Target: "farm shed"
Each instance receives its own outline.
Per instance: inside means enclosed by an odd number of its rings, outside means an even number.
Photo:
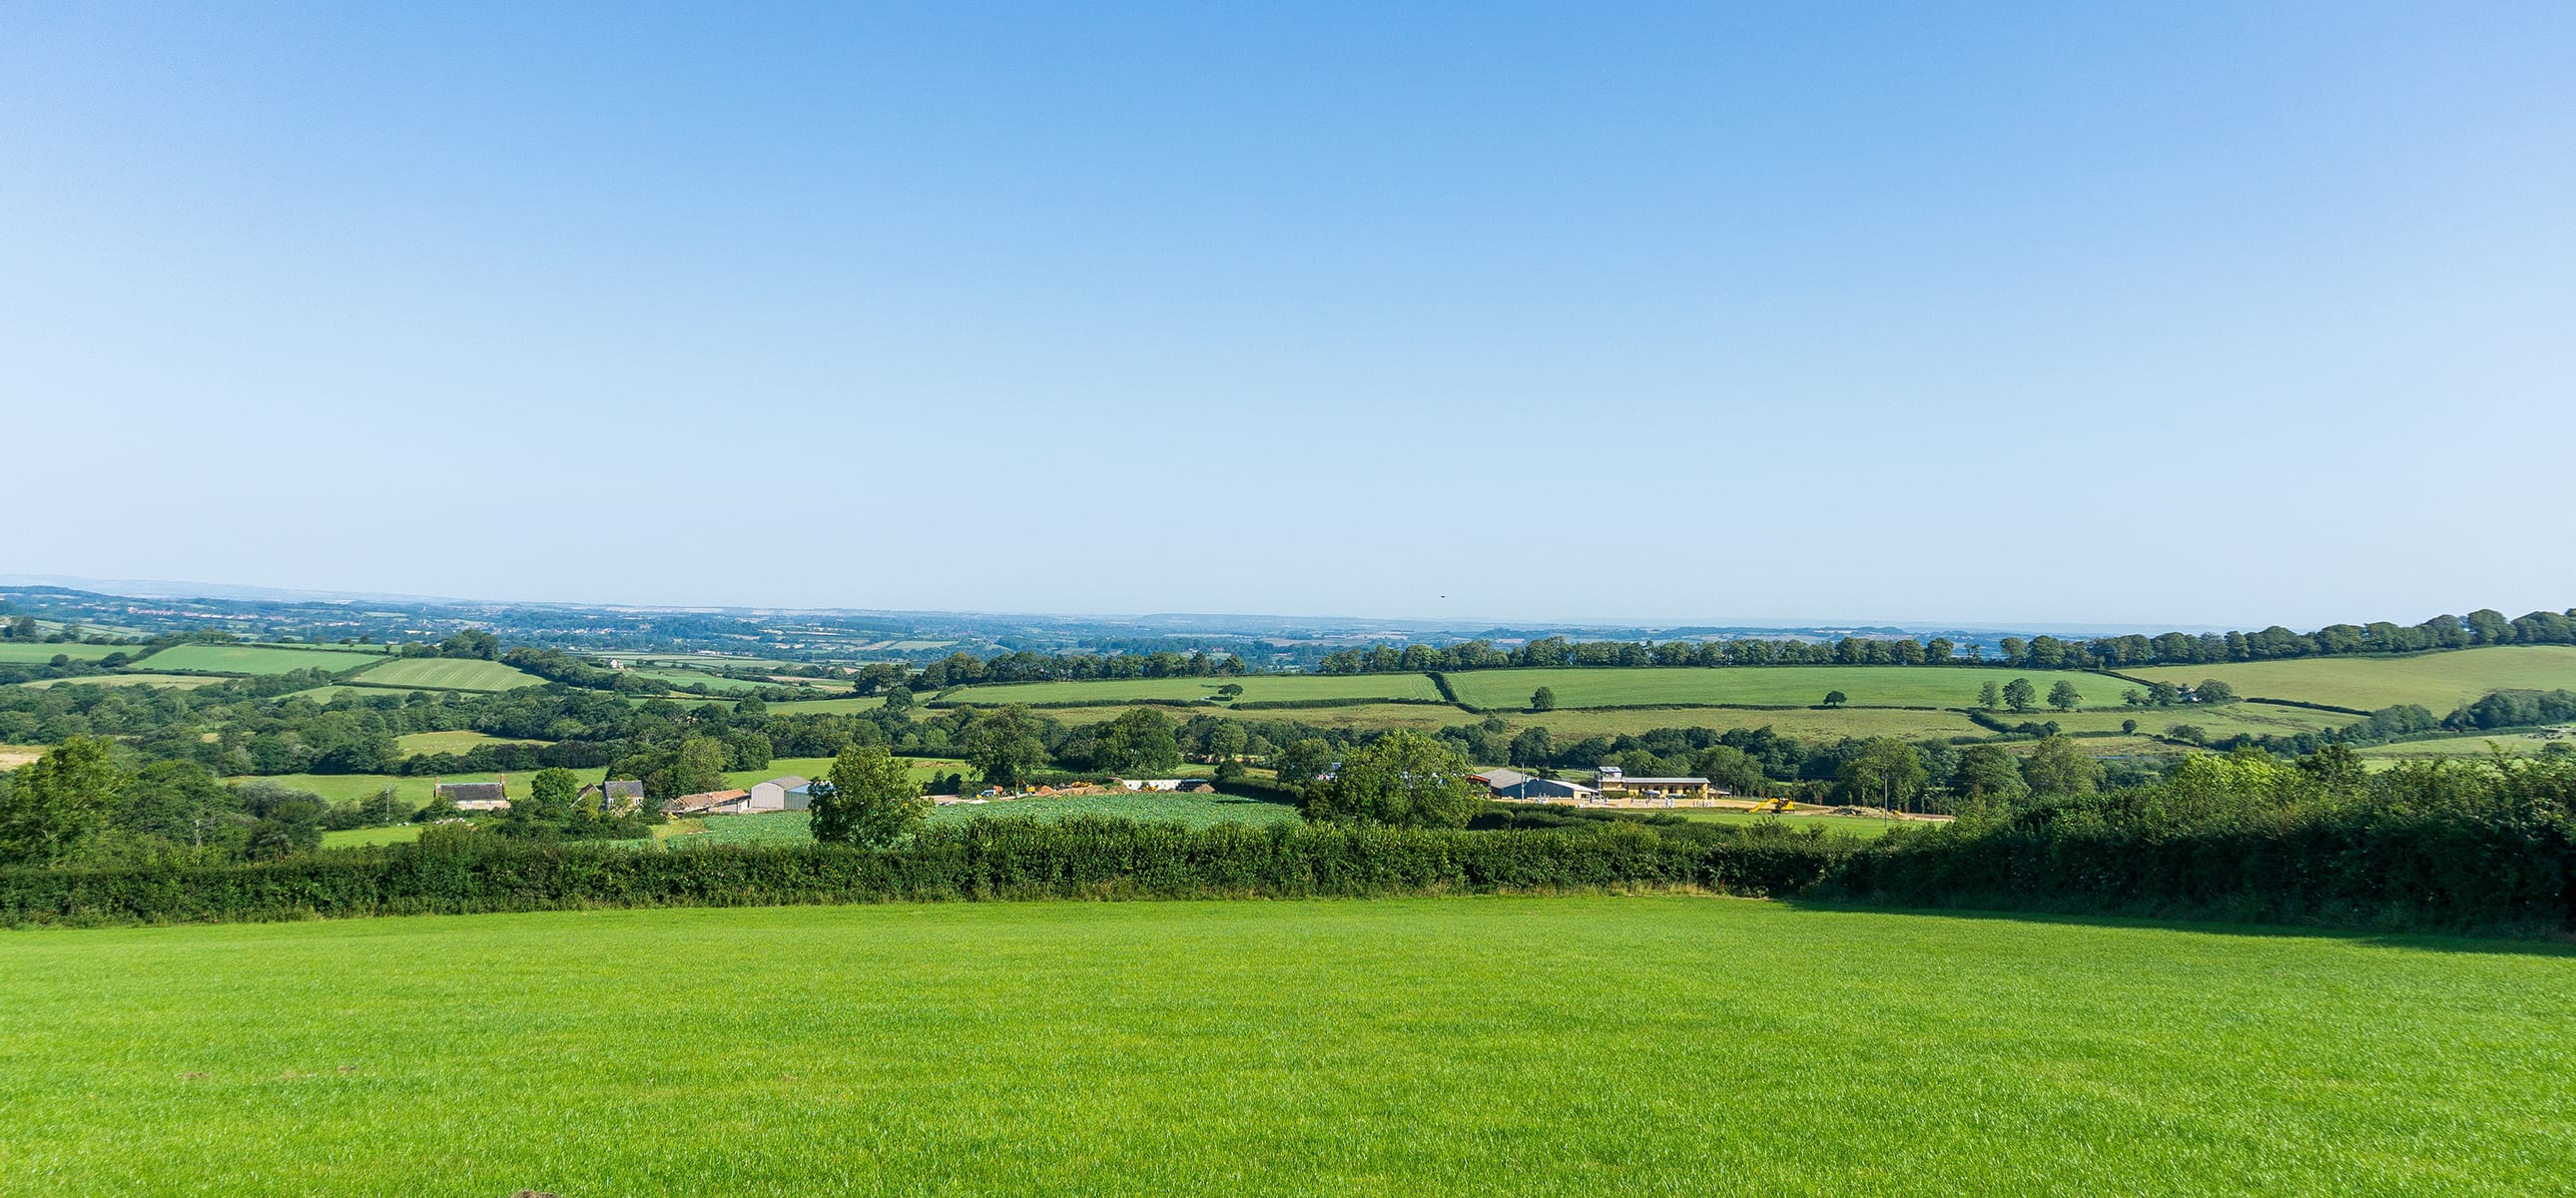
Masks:
[[[1554,801],[1591,801],[1600,797],[1600,790],[1580,784],[1541,778],[1515,770],[1497,769],[1469,777],[1487,786],[1491,797],[1499,800],[1539,802]]]
[[[1620,766],[1604,766],[1599,769],[1597,780],[1600,791],[1606,795],[1643,796],[1662,798],[1708,798],[1715,792],[1706,777],[1627,777]]]
[[[698,815],[737,814],[749,811],[751,792],[741,788],[679,796],[663,803],[664,813],[675,815]]]
[[[755,812],[807,809],[810,805],[809,779],[796,775],[786,775],[756,783],[749,790],[748,809]]]

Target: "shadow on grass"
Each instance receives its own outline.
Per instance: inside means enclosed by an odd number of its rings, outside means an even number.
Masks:
[[[2310,924],[2252,923],[2212,917],[2207,919],[1978,907],[1913,907],[1840,900],[1792,898],[1774,900],[1791,909],[1824,913],[1854,913],[2126,929],[2146,929],[2248,937],[2332,940],[2382,947],[2452,953],[2536,956],[2576,960],[2576,933],[2557,931],[2540,933],[2478,932],[2450,933]]]

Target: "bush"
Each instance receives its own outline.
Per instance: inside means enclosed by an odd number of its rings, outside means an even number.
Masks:
[[[416,844],[327,853],[255,865],[68,870],[0,869],[0,921],[8,924],[196,922],[630,906],[732,906],[923,899],[1302,897],[1469,892],[1684,888],[1753,895],[1796,893],[1817,883],[1848,844],[1823,837],[1737,837],[1719,840],[1660,836],[1645,827],[1491,832],[1367,827],[1221,825],[1204,829],[1093,818],[1049,822],[997,817],[925,830],[902,848],[715,846],[655,851],[576,843],[530,845],[448,824],[429,828]]]

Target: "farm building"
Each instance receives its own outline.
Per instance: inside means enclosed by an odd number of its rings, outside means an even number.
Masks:
[[[1168,792],[1213,793],[1213,786],[1203,779],[1119,779],[1118,784],[1124,789],[1131,792]]]
[[[643,784],[638,780],[610,780],[603,783],[584,786],[579,797],[584,800],[597,799],[601,811],[612,814],[639,809],[645,798]]]
[[[787,775],[756,783],[750,788],[748,809],[752,811],[802,810],[810,808],[810,780],[802,776]]]
[[[1706,798],[1723,792],[1712,787],[1708,779],[1703,777],[1627,777],[1620,766],[1601,766],[1596,780],[1602,795],[1617,797]]]
[[[742,788],[678,796],[664,802],[662,808],[666,814],[684,815],[740,814],[750,810],[751,792]]]
[[[436,800],[451,804],[459,811],[493,811],[510,809],[505,782],[479,783],[450,783],[440,782],[435,784],[433,792]]]
[[[1537,802],[1587,802],[1599,799],[1602,793],[1595,788],[1575,783],[1543,778],[1509,769],[1497,769],[1470,776],[1470,780],[1486,785],[1491,797],[1499,800]]]

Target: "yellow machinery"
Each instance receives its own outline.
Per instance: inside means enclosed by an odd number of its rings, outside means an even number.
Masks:
[[[1750,810],[1754,813],[1774,813],[1785,812],[1796,805],[1786,796],[1760,800]]]

